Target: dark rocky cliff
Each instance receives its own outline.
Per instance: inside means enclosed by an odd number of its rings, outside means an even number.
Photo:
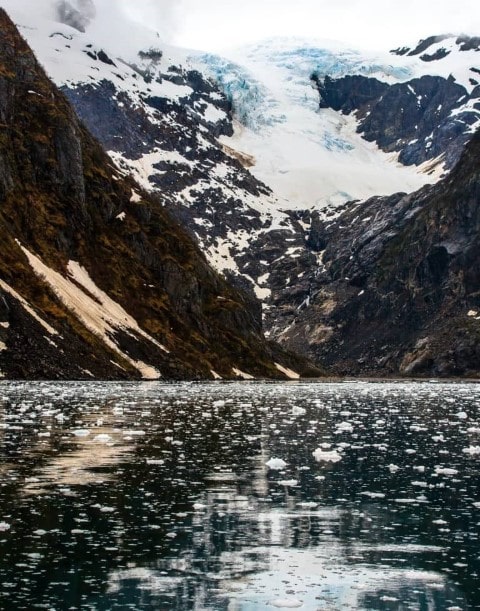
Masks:
[[[322,264],[310,273],[309,304],[297,311],[290,327],[278,336],[290,347],[309,346],[305,352],[341,374],[480,376],[480,133],[476,133],[457,165],[448,177],[435,185],[423,188],[415,193],[373,198],[363,203],[354,204],[333,221],[314,221],[309,243],[310,247],[321,252]]]
[[[143,192],[131,178],[119,172],[97,142],[79,122],[66,97],[53,86],[4,11],[0,9],[0,375],[5,377],[64,378],[138,378],[144,371],[172,378],[209,378],[217,374],[226,378],[236,377],[238,369],[253,376],[283,377],[273,361],[305,372],[309,366],[262,339],[260,319],[249,306],[248,300],[213,271],[189,236],[171,218],[157,199]]]

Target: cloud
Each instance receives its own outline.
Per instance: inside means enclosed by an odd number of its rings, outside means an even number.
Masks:
[[[130,0],[120,0],[120,4],[125,15],[157,31],[161,40],[165,42],[174,42],[181,29],[182,22],[182,18],[185,17],[186,4],[184,0],[145,0],[135,3]]]
[[[150,24],[158,24],[164,36],[185,46],[194,46],[209,50],[230,46],[273,36],[302,36],[335,39],[354,45],[384,49],[388,49],[399,44],[412,44],[421,37],[447,32],[480,35],[480,13],[477,0],[436,0],[433,9],[431,3],[422,3],[417,0],[295,0],[210,0],[149,1],[144,0],[131,9],[139,20],[146,18]]]
[[[84,33],[86,28],[94,18],[96,14],[96,9],[93,0],[74,0],[70,1],[64,0],[58,0],[55,5],[57,19],[62,23],[64,23]]]
[[[435,0],[435,4],[413,0],[294,0],[159,0],[0,0],[1,5],[15,13],[23,11],[29,15],[49,18],[54,6],[63,5],[63,19],[79,29],[85,28],[90,34],[121,51],[124,46],[142,45],[140,27],[135,32],[135,22],[156,32],[161,41],[187,47],[213,51],[275,36],[297,36],[336,39],[354,46],[385,50],[401,45],[411,45],[421,38],[440,33],[460,33],[480,35],[480,13],[477,0]],[[90,22],[92,1],[96,8],[97,17]]]

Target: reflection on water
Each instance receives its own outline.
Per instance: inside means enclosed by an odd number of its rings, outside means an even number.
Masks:
[[[316,610],[459,610],[480,608],[479,565],[480,500],[478,474],[480,451],[480,387],[472,384],[272,383],[149,384],[0,383],[0,609],[155,609],[240,611],[285,608]]]

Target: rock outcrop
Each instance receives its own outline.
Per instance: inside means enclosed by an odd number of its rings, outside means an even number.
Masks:
[[[275,336],[291,348],[308,347],[304,352],[340,374],[373,375],[480,376],[480,132],[468,144],[459,162],[447,178],[432,186],[425,187],[415,193],[373,198],[362,203],[353,204],[336,218],[329,220],[316,219],[309,243],[311,248],[318,251],[320,264],[309,275],[309,301],[303,308],[297,308],[294,314],[288,311]]]

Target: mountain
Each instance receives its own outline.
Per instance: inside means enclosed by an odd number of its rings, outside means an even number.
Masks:
[[[318,260],[307,244],[313,218],[336,216],[349,201],[415,189],[438,180],[441,174],[453,166],[479,119],[472,67],[478,54],[475,48],[456,46],[448,55],[427,63],[419,55],[375,54],[357,51],[330,41],[272,40],[232,52],[228,58],[171,47],[162,43],[157,34],[130,22],[95,22],[91,9],[80,11],[83,21],[92,20],[91,25],[80,27],[62,12],[31,15],[13,2],[11,7],[20,28],[38,54],[49,74],[68,96],[82,120],[107,149],[119,168],[132,173],[146,189],[159,193],[164,204],[198,242],[212,266],[263,303],[266,330],[276,327],[278,308],[298,307],[310,292],[304,276]],[[401,116],[408,94],[416,103],[387,139],[386,126],[396,125],[391,116]],[[443,102],[443,125],[431,135],[429,129],[436,119],[433,110]],[[423,116],[421,135],[415,143],[411,132],[419,122]],[[423,90],[428,91],[428,103],[416,104]],[[373,86],[369,100],[373,114],[362,101]],[[381,102],[388,89],[388,104]]]
[[[448,35],[430,37],[416,44],[380,54],[360,51],[329,41],[271,40],[234,51],[223,57],[164,45],[156,33],[112,15],[111,20],[93,15],[92,3],[64,3],[71,12],[55,10],[47,2],[33,7],[30,0],[9,0],[16,21],[50,75],[72,103],[78,115],[108,151],[117,169],[126,176],[132,173],[145,190],[151,192],[197,242],[211,265],[248,295],[249,308],[263,311],[263,326],[268,335],[345,373],[348,369],[339,350],[330,357],[323,350],[324,339],[313,303],[324,282],[329,253],[343,262],[343,251],[333,249],[333,231],[346,234],[345,249],[354,236],[345,229],[345,223],[356,223],[354,211],[374,194],[381,218],[404,197],[405,192],[432,188],[453,170],[480,123],[479,56],[478,39]],[[394,357],[388,366],[370,364],[369,373],[398,371],[401,363]],[[335,323],[337,327],[348,323],[348,308]],[[363,372],[368,369],[354,360],[353,371]],[[360,226],[357,233],[369,235],[370,225]]]
[[[3,8],[0,12],[0,235],[2,245],[0,263],[0,375],[11,378],[92,378],[127,379],[168,377],[178,379],[257,377],[295,377],[290,364],[303,374],[309,366],[263,340],[260,315],[244,295],[230,287],[209,265],[189,235],[172,219],[158,198],[149,194],[128,175],[120,171],[78,119],[67,99],[50,81]]]
[[[340,374],[382,375],[479,376],[480,367],[480,132],[476,132],[451,174],[434,186],[427,186],[411,194],[398,194],[388,197],[376,197],[355,205],[331,222],[318,221],[310,238],[312,248],[317,249],[321,265],[310,272],[311,289],[308,301],[275,335],[289,346],[311,355]]]

